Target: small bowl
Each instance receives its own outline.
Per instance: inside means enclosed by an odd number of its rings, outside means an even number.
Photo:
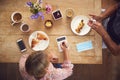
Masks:
[[[52,15],[54,19],[54,20],[58,20],[62,18],[62,14],[60,10],[58,9],[59,10],[54,10],[52,13]]]
[[[53,26],[53,22],[50,20],[46,20],[44,24],[46,26],[44,27],[51,28]]]

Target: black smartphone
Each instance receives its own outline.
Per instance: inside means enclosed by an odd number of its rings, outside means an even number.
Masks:
[[[23,52],[27,50],[25,45],[22,39],[18,39],[20,40],[17,40],[17,43],[21,52]]]

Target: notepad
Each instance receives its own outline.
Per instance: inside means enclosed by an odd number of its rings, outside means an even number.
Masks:
[[[88,41],[84,42],[76,44],[77,51],[80,52],[88,50],[93,49],[92,41]]]

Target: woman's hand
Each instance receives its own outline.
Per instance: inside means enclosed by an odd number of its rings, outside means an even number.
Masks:
[[[94,19],[99,22],[100,22],[104,19],[103,18],[100,14],[99,16],[93,14],[89,14],[90,17],[91,15],[92,19]]]
[[[94,22],[91,20],[89,20],[88,25],[97,32],[102,36],[105,34],[103,33],[107,33],[106,32],[102,24],[99,22],[98,21]]]

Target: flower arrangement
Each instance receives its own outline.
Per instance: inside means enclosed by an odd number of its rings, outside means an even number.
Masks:
[[[42,13],[46,12],[47,14],[51,12],[52,10],[52,9],[51,5],[47,4],[46,5],[45,7],[42,7],[42,0],[37,0],[37,2],[35,2],[37,3],[29,2],[26,3],[29,8],[31,13],[32,13],[31,18],[32,19],[38,19],[36,18],[41,17],[42,21],[44,18],[44,14]]]

